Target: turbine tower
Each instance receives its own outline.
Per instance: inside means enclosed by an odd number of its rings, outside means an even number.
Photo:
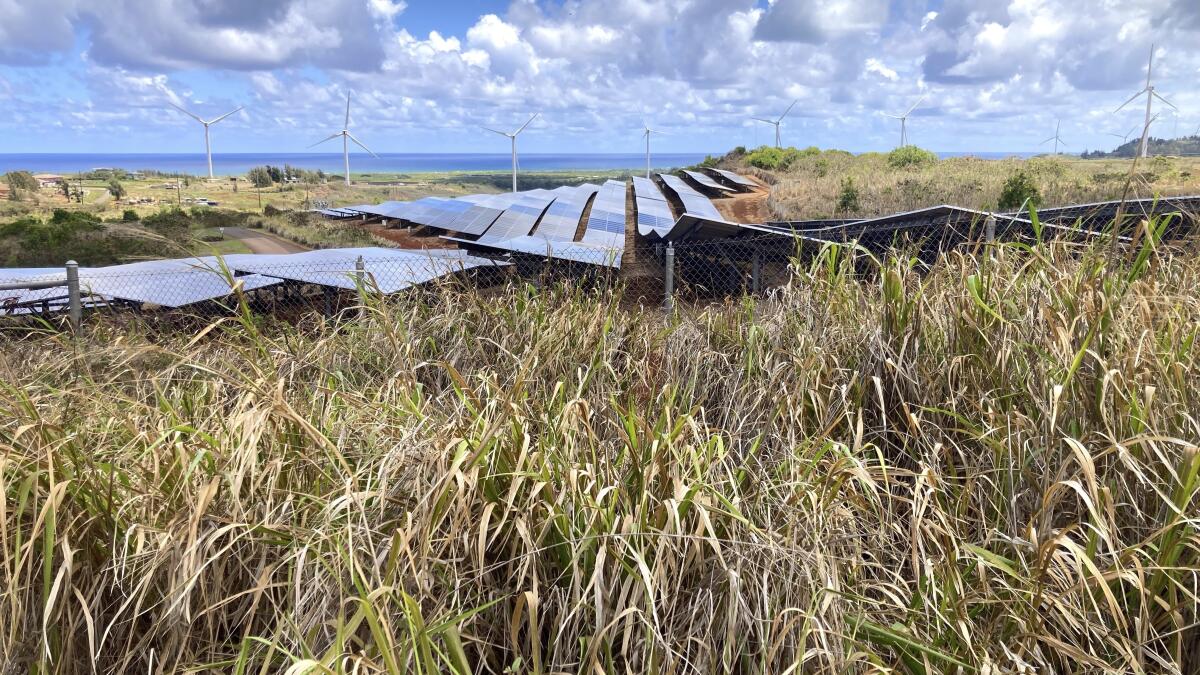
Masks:
[[[346,187],[350,185],[349,142],[353,141],[357,145],[367,152],[373,157],[378,158],[378,156],[355,137],[348,129],[350,121],[350,102],[351,96],[347,92],[347,98],[345,115],[343,129],[308,147],[310,148],[315,147],[335,138],[341,137],[343,141],[344,173]]]
[[[507,137],[511,140],[512,156],[512,191],[517,193],[517,178],[518,164],[516,146],[517,137],[540,113],[534,113],[522,126],[512,133],[508,133],[487,127],[482,127],[486,130]]]
[[[649,179],[651,174],[651,165],[650,140],[651,134],[663,134],[663,132],[649,128],[647,124],[643,121],[643,135],[645,139],[646,153],[646,178]]]
[[[1054,142],[1054,155],[1059,155],[1058,148],[1060,143],[1065,147],[1067,146],[1060,137],[1059,133],[1061,122],[1060,120],[1056,122],[1056,130],[1054,136],[1051,137],[1045,140],[1040,143],[1043,145],[1052,141]]]
[[[1154,51],[1154,45],[1151,45],[1147,73],[1146,84],[1144,88],[1136,93],[1114,111],[1118,112],[1144,93],[1146,98],[1145,121],[1141,138],[1139,155],[1143,158],[1148,157],[1148,131],[1152,121],[1152,102],[1156,97],[1165,104],[1178,111],[1177,107],[1158,93],[1152,83],[1152,70]]]
[[[235,113],[244,109],[240,106],[234,110],[210,120],[206,120],[191,112],[172,102],[168,101],[171,106],[191,117],[203,125],[204,129],[208,175],[209,181],[214,179],[210,137],[210,127],[215,124]]]
[[[900,120],[901,124],[901,136],[900,147],[904,147],[908,145],[906,131],[906,121],[908,116],[923,102],[927,95],[922,95],[907,111],[900,115],[884,114],[888,117]]]
[[[778,119],[774,120],[763,118],[751,118],[755,121],[773,125],[775,133],[775,148],[781,148],[781,133],[780,131],[781,123],[798,101],[798,99],[795,99]]]

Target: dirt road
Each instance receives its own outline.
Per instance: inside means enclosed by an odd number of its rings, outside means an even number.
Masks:
[[[223,231],[226,237],[240,240],[255,254],[281,254],[301,252],[309,250],[309,249],[294,242],[287,240],[264,231],[235,227],[224,227]]]

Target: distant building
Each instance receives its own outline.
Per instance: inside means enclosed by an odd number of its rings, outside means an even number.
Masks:
[[[61,184],[65,181],[64,177],[60,175],[50,174],[37,174],[33,176],[35,180],[37,180],[41,188],[50,188],[55,187]]]

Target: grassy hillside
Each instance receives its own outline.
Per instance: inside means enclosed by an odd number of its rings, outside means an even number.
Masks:
[[[939,160],[912,147],[889,153],[868,153],[856,156],[836,150],[759,148],[748,152],[734,151],[721,160],[724,166],[753,173],[772,184],[769,206],[772,216],[780,220],[839,217],[870,217],[946,203],[973,208],[996,209],[1007,183],[1020,175],[1035,187],[1044,207],[1121,198],[1128,182],[1130,196],[1200,194],[1200,158],[1155,157],[1134,166],[1131,160],[1086,160],[1064,156],[1001,160],[958,158]]]
[[[861,278],[844,259],[825,257],[774,296],[663,315],[605,294],[551,288],[424,294],[377,307],[367,318],[337,325],[278,325],[263,317],[223,321],[206,332],[163,333],[92,321],[78,343],[58,334],[14,340],[0,351],[0,586],[4,607],[0,660],[15,671],[64,672],[723,672],[1197,672],[1200,478],[1200,261],[1189,255],[1110,260],[1099,252],[1013,246],[976,257],[954,254],[923,278],[895,260]]]

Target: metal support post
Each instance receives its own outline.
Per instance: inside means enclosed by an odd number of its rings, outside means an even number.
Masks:
[[[762,259],[761,251],[755,248],[752,258],[751,281],[752,293],[757,294],[761,291]]]
[[[994,215],[989,214],[985,221],[985,241],[991,243],[995,241],[996,225],[997,223]]]
[[[664,308],[669,312],[674,310],[674,281],[675,251],[673,246],[673,242],[668,242],[665,253],[664,261]]]
[[[80,288],[78,273],[78,262],[71,260],[66,263],[66,278],[68,291],[69,311],[69,319],[72,331],[77,333],[80,329],[82,320],[82,306]]]

